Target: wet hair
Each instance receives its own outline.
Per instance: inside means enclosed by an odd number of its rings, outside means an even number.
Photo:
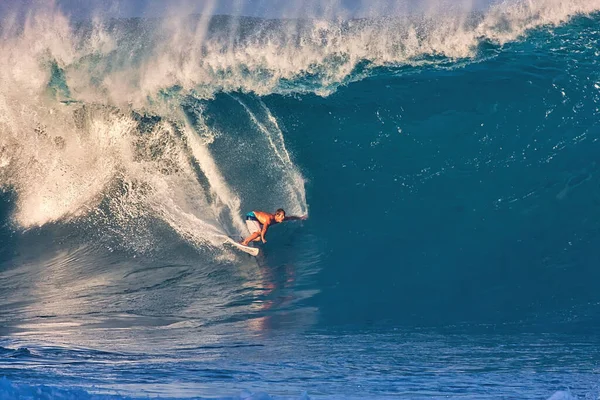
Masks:
[[[277,209],[275,214],[280,214],[280,213],[284,215],[285,217],[285,213],[286,214],[284,209],[280,208],[278,209]]]

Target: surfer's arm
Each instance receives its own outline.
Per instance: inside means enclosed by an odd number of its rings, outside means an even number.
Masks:
[[[267,232],[269,226],[270,225],[266,223],[262,225],[264,226],[263,227],[260,233],[261,235],[261,239],[263,243],[266,243],[265,236]]]
[[[305,220],[309,217],[306,215],[302,216],[286,216],[284,219],[284,221],[292,221],[301,220]]]

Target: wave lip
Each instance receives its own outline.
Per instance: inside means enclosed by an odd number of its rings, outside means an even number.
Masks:
[[[17,82],[36,96],[49,80],[49,65],[64,71],[68,90],[61,90],[65,95],[81,101],[149,107],[148,99],[156,100],[162,90],[175,87],[209,98],[219,91],[234,92],[253,92],[257,94],[312,92],[322,95],[330,95],[339,85],[365,77],[373,67],[411,65],[444,61],[477,58],[481,44],[492,43],[500,46],[518,39],[532,29],[561,24],[578,15],[589,15],[600,10],[600,0],[576,0],[565,2],[556,0],[526,1],[513,0],[495,3],[486,9],[474,12],[464,7],[453,7],[442,3],[416,15],[350,19],[289,18],[278,20],[232,16],[214,16],[209,14],[197,16],[181,16],[174,10],[161,19],[128,19],[105,21],[100,18],[88,23],[72,23],[59,9],[43,7],[33,11],[24,28],[18,29],[9,24],[4,30],[5,43],[0,49],[7,59],[16,60],[17,65],[6,65],[3,74],[7,82]],[[26,76],[17,71],[30,71]]]

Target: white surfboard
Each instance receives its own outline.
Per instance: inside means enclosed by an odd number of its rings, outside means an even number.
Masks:
[[[240,250],[245,252],[253,256],[258,256],[260,250],[257,248],[243,245],[228,237],[226,237],[226,243],[228,243],[234,246]]]

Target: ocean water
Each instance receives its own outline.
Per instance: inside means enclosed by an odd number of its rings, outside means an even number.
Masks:
[[[501,2],[474,10],[433,6],[426,12],[362,18],[321,17],[272,19],[168,13],[159,18],[77,20],[55,5],[39,6],[1,19],[0,64],[0,399],[218,398],[223,399],[600,399],[600,164],[600,3],[594,0]],[[223,243],[225,237],[247,235],[242,215],[251,210],[273,211],[280,207],[309,219],[272,227],[258,257],[251,257]]]

